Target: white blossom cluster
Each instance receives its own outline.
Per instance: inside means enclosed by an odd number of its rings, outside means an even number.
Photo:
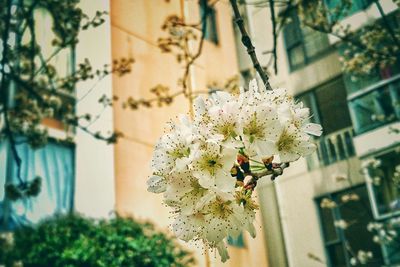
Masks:
[[[350,259],[350,264],[353,266],[359,265],[359,264],[363,265],[369,263],[367,262],[373,258],[373,253],[370,251],[359,250],[355,256]]]
[[[200,97],[195,100],[193,121],[183,115],[179,117],[180,124],[171,123],[170,131],[161,137],[155,148],[151,166],[153,173],[147,183],[149,192],[163,193],[165,204],[173,208],[174,220],[172,228],[177,237],[185,241],[201,240],[209,247],[217,249],[223,262],[229,258],[224,240],[228,236],[237,237],[245,228],[253,238],[256,233],[253,223],[257,206],[252,196],[252,192],[236,179],[231,169],[239,166],[237,156],[243,155],[252,162],[259,162],[259,166],[251,166],[252,170],[266,168],[263,159],[273,159],[278,163],[292,162],[315,151],[315,146],[310,139],[310,135],[321,135],[321,126],[307,122],[310,116],[308,108],[303,107],[302,103],[296,103],[285,90],[260,91],[255,80],[252,80],[247,91],[241,90],[238,97],[222,91],[214,93],[206,100]]]
[[[398,236],[397,231],[396,231],[394,226],[389,223],[388,224],[384,224],[379,222],[372,222],[367,225],[367,230],[370,232],[374,233],[373,240],[375,242],[381,244],[386,244],[390,243]]]

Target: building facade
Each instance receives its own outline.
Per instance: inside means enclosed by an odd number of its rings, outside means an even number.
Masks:
[[[277,39],[278,75],[271,75],[272,87],[285,87],[298,99],[311,109],[312,114],[311,121],[322,124],[324,131],[323,136],[316,140],[318,150],[313,155],[296,163],[274,182],[264,181],[259,188],[268,258],[270,266],[316,267],[321,266],[352,266],[362,251],[372,251],[372,257],[365,266],[398,266],[399,256],[397,242],[379,242],[369,222],[390,223],[392,230],[398,233],[399,197],[399,187],[394,183],[399,163],[400,135],[396,132],[399,127],[399,96],[400,90],[398,66],[380,71],[366,79],[355,80],[342,71],[340,59],[343,52],[342,43],[334,37],[310,29],[299,22],[297,14],[293,14],[291,19]],[[267,5],[253,4],[242,5],[242,10],[262,65],[267,66],[269,61],[269,52],[273,48],[271,13]],[[375,1],[351,1],[352,9],[341,21],[344,25],[351,25],[352,30],[358,30],[370,23],[378,23],[382,17]],[[236,31],[239,66],[243,82],[255,75],[245,51],[240,45],[240,36]],[[398,7],[391,1],[380,1],[380,7],[395,28],[398,23]],[[378,160],[375,174],[361,170],[371,159]],[[325,1],[329,5],[334,5],[333,1]],[[277,8],[278,14],[285,10]]]

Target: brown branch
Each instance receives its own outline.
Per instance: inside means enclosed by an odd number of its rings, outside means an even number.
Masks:
[[[207,18],[209,11],[210,7],[208,5],[207,0],[201,0],[201,5],[202,5],[204,9],[204,13],[200,23],[202,23],[202,27],[200,40],[198,48],[196,53],[194,56],[190,56],[190,58],[185,67],[185,71],[182,80],[182,85],[185,96],[188,96],[187,91],[187,81],[191,67],[194,63],[201,55],[203,47],[206,32],[207,24]]]
[[[242,36],[241,40],[243,44],[247,49],[247,53],[248,53],[250,57],[254,67],[260,76],[267,90],[272,90],[272,88],[268,80],[269,80],[268,76],[267,76],[258,60],[257,56],[255,52],[255,48],[253,45],[244,25],[244,21],[241,15],[238,7],[237,0],[230,0],[231,5],[234,13],[235,19],[235,21],[240,31]]]
[[[289,167],[289,163],[283,163],[279,164],[274,164],[271,168],[261,172],[252,172],[248,174],[245,175],[250,176],[251,176],[250,180],[246,183],[245,188],[247,189],[254,190],[257,184],[257,181],[263,177],[270,175],[271,175],[271,181],[275,180],[278,176],[282,175],[285,168]]]
[[[277,61],[277,30],[275,13],[274,0],[269,0],[270,7],[271,19],[273,30],[273,45],[272,54],[274,61],[274,70],[275,76],[278,72]]]

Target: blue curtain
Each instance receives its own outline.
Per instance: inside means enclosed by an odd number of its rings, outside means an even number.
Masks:
[[[36,223],[43,218],[58,213],[65,213],[73,210],[74,182],[74,150],[72,146],[66,146],[53,142],[49,142],[45,147],[38,149],[32,149],[29,145],[24,143],[17,145],[17,151],[22,160],[21,176],[24,181],[31,181],[37,176],[42,177],[42,189],[37,197],[26,198],[13,202],[4,198],[4,184],[10,182],[17,183],[17,166],[10,150],[8,142],[1,141],[0,145],[0,199],[2,203],[0,210],[0,218],[3,222],[3,227],[12,228],[22,224]]]

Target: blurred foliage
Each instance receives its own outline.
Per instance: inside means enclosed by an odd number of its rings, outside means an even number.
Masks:
[[[14,201],[22,198],[31,197],[37,196],[40,192],[42,184],[42,180],[41,177],[37,176],[32,181],[24,182],[18,185],[10,183],[5,185],[5,190],[6,196],[9,200]]]
[[[394,66],[397,67],[400,65],[399,59],[400,51],[400,15],[398,9],[387,14],[387,9],[381,6],[382,1],[372,0],[336,0],[324,1],[302,0],[290,0],[286,1],[266,0],[255,1],[243,0],[238,0],[241,5],[253,5],[259,8],[268,8],[270,12],[272,25],[275,25],[272,36],[273,40],[277,39],[278,34],[282,32],[286,25],[298,19],[301,26],[326,34],[332,37],[331,41],[339,41],[335,45],[339,44],[344,51],[341,55],[340,60],[342,64],[344,72],[355,78],[368,76],[375,72],[384,71]],[[347,17],[359,11],[365,11],[368,9],[376,10],[379,15],[376,19],[372,17],[364,22],[361,28],[355,27],[354,20],[346,20]],[[272,55],[267,67],[276,60],[276,40],[273,45],[275,46],[270,50],[264,52]],[[392,0],[399,8],[400,6],[400,0]],[[275,9],[279,9],[279,12],[275,12]]]
[[[362,9],[366,9],[372,6],[378,9],[380,16],[374,23],[368,22],[361,29],[356,29],[343,19],[351,14],[358,4],[357,1],[345,0],[330,1],[334,4],[328,4],[324,1],[296,0],[289,0],[287,6],[288,10],[296,9],[295,10],[301,24],[314,30],[331,35],[340,41],[342,47],[345,47],[344,52],[340,58],[344,71],[354,77],[361,77],[391,67],[396,64],[399,64],[400,48],[400,13],[397,11],[390,14],[385,14],[379,1],[364,1]],[[283,12],[279,19],[283,26],[290,19],[289,12]],[[398,6],[400,1],[395,1]]]
[[[0,264],[10,267],[17,263],[25,267],[41,267],[45,266],[60,267],[74,267],[78,266],[93,267],[116,267],[127,266],[156,267],[179,267],[190,266],[194,263],[194,259],[190,253],[184,250],[177,244],[176,240],[163,233],[156,231],[151,223],[140,223],[132,219],[118,217],[113,219],[96,221],[77,215],[67,215],[65,216],[58,216],[43,221],[33,227],[25,227],[16,231],[11,239],[9,234],[0,238]]]

